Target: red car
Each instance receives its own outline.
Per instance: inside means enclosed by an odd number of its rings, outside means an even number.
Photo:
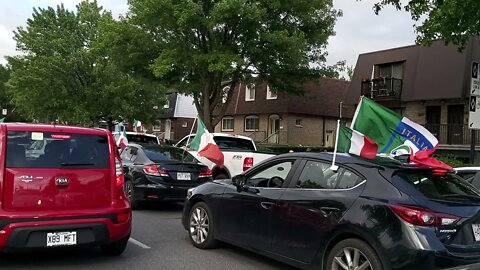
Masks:
[[[103,253],[109,255],[119,255],[124,251],[130,235],[132,217],[130,203],[123,189],[124,181],[121,160],[113,136],[107,130],[61,126],[22,124],[0,124],[0,251],[8,252],[27,251],[50,249],[100,246]]]

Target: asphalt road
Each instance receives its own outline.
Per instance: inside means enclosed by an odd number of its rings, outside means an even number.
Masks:
[[[132,236],[125,252],[120,257],[111,257],[103,256],[98,249],[88,250],[80,250],[64,252],[54,252],[38,254],[0,254],[0,269],[92,269],[113,269],[117,270],[126,269],[159,269],[166,270],[170,269],[207,270],[221,269],[230,270],[253,270],[258,269],[267,270],[271,269],[290,270],[295,269],[286,265],[255,254],[223,243],[219,248],[208,250],[200,250],[192,246],[184,229],[181,224],[181,214],[182,206],[178,204],[172,205],[151,205],[147,209],[134,211],[134,219]]]

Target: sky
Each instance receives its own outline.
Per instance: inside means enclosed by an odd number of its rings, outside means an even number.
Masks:
[[[379,0],[334,0],[334,7],[343,11],[343,16],[338,19],[335,27],[336,35],[329,39],[327,63],[331,65],[345,59],[348,66],[355,66],[359,54],[374,51],[415,44],[414,22],[408,13],[396,10],[392,7],[388,7],[382,11],[380,15],[375,15],[372,9],[373,4]],[[6,64],[5,56],[18,54],[15,49],[15,42],[13,38],[13,32],[19,26],[25,26],[32,13],[33,7],[42,7],[55,6],[62,3],[71,10],[75,10],[75,5],[82,0],[0,0],[0,64]],[[126,13],[128,9],[127,0],[97,0],[97,2],[116,16]]]

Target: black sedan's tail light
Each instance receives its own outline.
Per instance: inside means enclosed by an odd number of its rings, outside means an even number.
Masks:
[[[200,172],[198,177],[201,178],[205,178],[212,177],[212,170],[208,169],[206,171],[202,171]]]
[[[162,176],[167,177],[169,176],[167,171],[163,170],[159,170],[157,166],[158,165],[147,165],[143,167],[143,170],[145,174],[155,176]]]
[[[408,206],[394,205],[390,205],[389,208],[405,221],[413,225],[420,226],[432,227],[441,226],[452,225],[456,223],[460,219],[459,217],[447,214],[435,212],[430,210],[414,207]]]

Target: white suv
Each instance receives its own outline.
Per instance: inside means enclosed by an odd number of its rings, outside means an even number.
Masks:
[[[152,144],[160,144],[160,141],[157,136],[156,136],[152,134],[133,132],[126,132],[127,136],[128,143]],[[114,132],[113,134],[114,136],[116,141],[118,141],[119,135],[120,137],[121,132]]]

